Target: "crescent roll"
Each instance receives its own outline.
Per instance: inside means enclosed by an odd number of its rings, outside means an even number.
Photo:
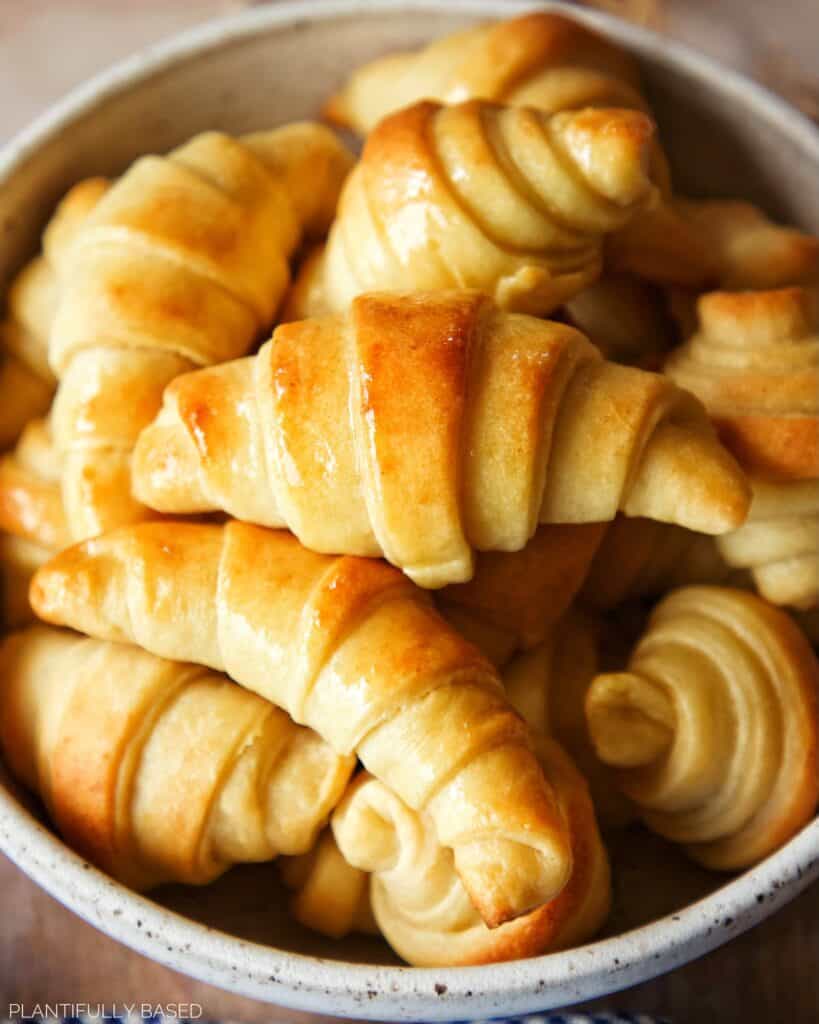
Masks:
[[[539,645],[512,658],[501,673],[508,699],[531,727],[542,747],[542,737],[552,736],[569,752],[590,785],[596,816],[609,826],[622,826],[635,817],[630,804],[615,788],[609,770],[599,762],[589,740],[583,704],[589,685],[599,670],[597,625],[588,615],[573,611],[539,630]],[[331,938],[341,938],[351,932],[369,932],[373,930],[368,871],[354,867],[339,850],[331,832],[327,831],[313,850],[299,857],[283,859],[278,865],[286,885],[294,891],[289,912],[302,924]],[[413,846],[417,857],[420,843],[434,864],[446,865],[446,892],[452,891],[450,862],[427,827],[394,795],[379,784],[372,791],[391,812],[394,825],[402,836],[401,822],[410,828],[407,839],[414,835],[419,842]],[[551,937],[533,928],[524,939],[534,945],[521,947],[517,955],[534,955],[551,948]],[[435,909],[439,895],[428,878],[419,876],[416,881],[421,907]],[[464,949],[482,948],[486,938],[485,929],[473,929]],[[503,951],[506,943],[493,941],[487,948]],[[478,632],[478,646],[485,648],[485,630]],[[455,906],[460,907],[464,897],[460,888]],[[413,874],[419,869],[419,861],[413,861]],[[502,561],[513,561],[516,556],[505,555]],[[363,839],[355,834],[357,849]],[[465,920],[475,918],[471,908]],[[481,946],[475,945],[475,936],[480,936]],[[578,942],[589,935],[575,935]],[[510,934],[504,927],[498,936]],[[590,922],[589,934],[597,928]],[[407,951],[401,953],[415,963]],[[350,796],[345,803],[359,798]]]
[[[714,292],[704,295],[698,302],[699,329],[688,342],[671,353],[664,366],[667,374],[702,400],[718,427],[722,438],[748,472],[774,480],[819,479],[819,297],[814,289],[795,287],[770,291]]]
[[[578,22],[555,12],[535,12],[481,26],[443,38],[414,53],[388,55],[357,70],[324,110],[329,119],[365,135],[374,130],[381,119],[423,99],[452,104],[475,99],[531,108],[550,114],[587,108],[625,108],[648,113],[648,105],[640,90],[639,74],[635,60],[616,44]],[[670,196],[670,173],[664,153],[655,139],[650,154],[652,174],[660,187],[661,197],[620,231],[611,234],[607,258],[613,265],[656,281],[694,285],[703,283],[712,272],[710,255],[699,234],[668,200]]]
[[[716,282],[721,289],[735,291],[748,289],[768,290],[803,284],[817,283],[819,279],[819,239],[792,227],[777,224],[751,203],[738,200],[700,200],[677,198],[674,202],[676,210],[686,219],[701,238],[713,261]]]
[[[329,223],[350,156],[330,131],[318,125],[304,123],[234,139],[216,132],[201,134],[166,156],[145,156],[134,163],[96,206],[71,247],[49,345],[49,360],[60,381],[53,416],[54,437],[62,459],[62,487],[69,526],[75,540],[98,533],[108,527],[145,518],[145,510],[130,495],[130,454],[139,431],[158,411],[163,387],[180,372],[243,355],[271,323],[289,281],[289,261],[303,237],[320,235]]]
[[[600,760],[612,766],[622,790],[637,804],[648,827],[684,847],[693,860],[713,869],[732,870],[752,865],[788,841],[814,814],[819,794],[817,691],[819,687],[819,662],[792,618],[750,593],[724,588],[700,586],[676,590],[658,605],[624,672],[597,676],[588,691],[586,709],[591,737]]]
[[[759,208],[741,200],[697,200],[676,198],[673,207],[695,233],[710,254],[713,271],[711,285],[729,291],[780,289],[797,285],[816,285],[819,281],[819,238],[804,233],[795,228],[774,223]],[[683,338],[689,338],[697,329],[697,293],[679,283],[668,286],[669,308]]]
[[[211,671],[162,659],[130,645],[107,643],[40,626],[7,637],[0,648],[0,747],[13,775],[41,796],[55,825],[74,848],[114,877],[139,890],[170,881],[199,884],[210,882],[235,863],[268,860],[280,853],[296,854],[308,850],[344,791],[354,766],[354,758],[338,755],[311,730],[295,725],[284,712]]]
[[[477,289],[493,297],[503,309],[544,315],[600,276],[603,236],[624,226],[649,203],[656,190],[649,175],[648,158],[654,128],[644,113],[619,109],[592,109],[548,115],[529,108],[499,106],[475,100],[449,107],[425,101],[390,116],[368,137],[360,160],[345,184],[327,244],[305,262],[288,301],[285,319],[296,319],[344,310],[355,296],[371,290],[408,290]]]
[[[382,934],[397,953],[412,965],[425,966],[480,964],[533,956],[580,944],[599,930],[610,907],[609,866],[585,783],[567,755],[553,741],[541,740],[538,745],[545,771],[553,778],[571,840],[574,868],[571,878],[560,894],[535,911],[493,930],[487,927],[476,912],[455,869],[451,851],[438,844],[430,817],[412,810],[384,784],[365,773],[354,780],[332,818],[332,830],[342,857],[354,866],[371,873],[370,894],[373,914]]]
[[[699,299],[699,330],[669,358],[665,369],[679,384],[693,391],[707,405],[723,440],[749,472],[754,496],[746,525],[727,534],[717,546],[728,565],[751,570],[758,591],[772,602],[807,609],[819,602],[819,300],[815,289],[792,287],[770,291],[716,292]]]
[[[4,397],[0,409],[0,449],[14,443],[27,421],[44,414],[50,404],[56,382],[48,361],[48,340],[58,301],[58,276],[74,237],[108,187],[108,182],[100,177],[82,181],[69,190],[56,209],[44,233],[42,253],[25,265],[12,282],[7,295],[5,319],[0,323],[0,393]]]
[[[194,661],[222,672],[286,710],[296,722],[312,727],[342,755],[357,753],[363,764],[414,809],[430,813],[440,842],[452,849],[458,872],[485,922],[494,926],[548,901],[565,885],[572,867],[565,827],[552,790],[531,750],[529,731],[507,703],[500,680],[488,662],[437,615],[428,597],[399,572],[381,561],[318,555],[303,548],[290,534],[236,523],[218,526],[147,522],[118,530],[65,550],[37,573],[31,587],[31,602],[39,617],[106,639],[131,641],[161,656]]]
[[[337,94],[325,106],[324,113],[330,120],[363,136],[371,132],[384,117],[425,98],[447,104],[474,98],[538,108],[549,113],[595,106],[611,106],[644,109],[636,63],[624,50],[572,19],[554,13],[534,12],[514,18],[482,25],[435,40],[420,51],[387,55],[357,69]]]
[[[238,519],[289,529],[311,550],[384,556],[426,588],[472,579],[474,550],[518,551],[542,523],[584,523],[611,520],[618,511],[672,521],[706,532],[723,532],[745,521],[748,487],[733,458],[720,446],[700,404],[665,377],[603,361],[595,347],[571,327],[502,311],[476,292],[372,294],[357,298],[347,314],[280,326],[257,356],[181,377],[166,391],[162,412],[140,438],[134,458],[134,491],[149,507],[170,513],[222,509]]]
[[[63,510],[59,479],[59,463],[52,443],[49,420],[43,419],[30,421],[23,430],[13,451],[0,457],[0,606],[0,620],[6,628],[14,628],[29,622],[33,616],[28,600],[29,581],[35,570],[69,542]]]

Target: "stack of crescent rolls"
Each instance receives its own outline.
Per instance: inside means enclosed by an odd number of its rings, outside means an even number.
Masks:
[[[144,155],[114,179],[77,182],[54,211],[37,254],[10,284],[0,335],[0,608],[0,752],[11,774],[37,794],[63,839],[118,881],[143,891],[166,882],[205,886],[236,864],[279,860],[283,899],[298,922],[342,942],[351,931],[376,932],[410,965],[478,964],[538,955],[585,943],[604,927],[612,898],[607,836],[624,828],[634,844],[647,827],[713,871],[744,870],[782,846],[813,817],[819,797],[819,629],[819,241],[739,200],[695,200],[679,195],[633,59],[608,40],[560,14],[535,13],[462,31],[412,53],[390,54],[354,72],[313,121],[237,136],[207,131],[164,155]],[[332,130],[339,126],[364,139],[357,161]]]

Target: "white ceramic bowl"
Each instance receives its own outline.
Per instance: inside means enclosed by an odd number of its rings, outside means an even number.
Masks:
[[[239,868],[208,889],[166,888],[149,899],[137,896],[85,863],[44,826],[31,801],[10,782],[0,766],[0,848],[49,893],[111,936],[176,969],[234,991],[294,1008],[380,1020],[444,1020],[519,1014],[591,998],[637,983],[704,953],[766,917],[819,875],[819,822],[814,821],[787,846],[753,870],[727,882],[689,866],[675,850],[644,834],[626,835],[613,853],[617,883],[614,913],[606,937],[581,949],[520,962],[475,968],[415,969],[397,966],[382,945],[366,939],[334,944],[306,934],[287,921],[274,867]],[[326,3],[283,2],[199,28],[117,66],[72,94],[0,152],[0,273],[7,278],[32,250],[51,205],[72,182],[89,173],[115,173],[141,152],[169,148],[196,132],[211,127],[243,132],[315,114],[320,103],[349,70],[378,53],[417,44],[481,17],[508,15],[534,5],[508,2],[400,0],[380,3],[340,0]],[[647,83],[683,192],[742,196],[819,233],[819,136],[809,123],[758,87],[681,48],[635,28],[573,9],[572,13],[600,26],[642,58]]]

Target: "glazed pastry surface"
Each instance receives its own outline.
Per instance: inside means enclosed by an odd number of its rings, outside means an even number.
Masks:
[[[115,531],[64,551],[37,573],[31,588],[31,602],[40,618],[106,639],[134,642],[160,656],[206,664],[285,709],[295,721],[312,727],[342,755],[357,753],[363,764],[414,809],[430,813],[440,843],[452,849],[457,870],[484,921],[497,925],[549,900],[564,886],[572,870],[569,843],[553,790],[531,750],[529,730],[507,703],[500,680],[488,662],[437,615],[428,597],[398,571],[377,560],[326,557],[306,550],[290,534],[234,523],[223,526],[149,522]]]
[[[675,590],[658,605],[624,672],[598,675],[585,700],[590,733],[599,758],[614,768],[623,791],[637,804],[648,827],[683,846],[693,859],[711,869],[734,870],[752,865],[781,846],[814,816],[819,795],[819,762],[817,752],[817,694],[819,690],[819,662],[792,618],[751,593],[725,588],[699,586]]]
[[[303,236],[319,236],[328,225],[350,157],[331,133],[321,126],[304,123],[234,139],[216,132],[201,134],[165,157],[147,156],[136,161],[96,206],[71,247],[49,345],[49,359],[60,380],[53,416],[54,437],[62,459],[62,487],[69,527],[76,540],[116,525],[145,518],[146,511],[130,494],[130,454],[139,431],[157,412],[164,386],[180,372],[243,355],[271,323],[289,281],[289,260]]]
[[[134,489],[140,500],[160,511],[183,513],[222,509],[239,519],[291,529],[307,547],[320,551],[383,556],[427,588],[472,578],[474,550],[518,551],[542,523],[585,523],[611,520],[619,510],[719,534],[742,523],[747,512],[748,488],[735,462],[719,444],[699,402],[663,376],[607,362],[580,333],[564,325],[500,311],[487,299],[475,293],[370,294],[356,299],[347,315],[281,325],[256,357],[181,377],[167,390],[161,414],[141,435],[134,459]]]
[[[819,300],[815,288],[793,287],[774,290],[708,293],[698,301],[699,327],[689,341],[671,354],[665,369],[674,380],[698,395],[710,412],[725,443],[749,473],[753,495],[748,521],[716,544],[727,565],[750,570],[759,593],[773,602],[808,610],[819,602]]]
[[[474,99],[534,108],[548,115],[587,108],[623,108],[648,112],[648,104],[639,87],[639,76],[635,61],[628,53],[578,22],[553,12],[535,12],[444,37],[418,52],[388,55],[357,70],[339,93],[326,106],[328,118],[365,135],[374,130],[381,119],[423,99],[452,104]],[[666,158],[656,138],[650,150],[651,173],[660,190],[651,206],[610,236],[607,260],[612,266],[661,283],[696,286],[704,284],[715,272],[705,239],[670,199],[671,191],[670,172]]]
[[[0,648],[0,748],[13,773],[41,798],[64,837],[83,855],[117,879],[141,890],[168,881],[202,884],[212,881],[235,863],[268,860],[280,853],[297,854],[309,849],[342,794],[354,767],[354,758],[338,755],[311,730],[295,725],[285,713],[212,671],[159,658],[130,645],[104,642],[40,626],[7,637]]]

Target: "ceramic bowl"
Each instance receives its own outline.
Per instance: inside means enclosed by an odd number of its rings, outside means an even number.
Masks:
[[[145,899],[118,885],[74,854],[44,825],[39,810],[0,770],[0,848],[52,895],[106,933],[168,966],[238,993],[299,1009],[378,1020],[446,1020],[521,1014],[595,997],[637,983],[704,953],[766,917],[819,875],[819,821],[758,867],[730,880],[692,868],[674,849],[640,831],[625,834],[612,852],[616,877],[615,910],[604,938],[577,950],[513,963],[472,968],[416,969],[399,966],[381,943],[365,939],[333,943],[304,933],[287,920],[274,866],[239,868],[208,889],[165,888]],[[166,150],[202,129],[218,128],[241,133],[316,114],[322,101],[353,67],[387,50],[410,47],[484,17],[510,15],[533,5],[507,2],[340,1],[327,3],[281,2],[202,27],[128,60],[71,94],[0,152],[0,273],[7,278],[36,247],[39,230],[53,203],[70,184],[90,173],[116,173],[141,152]],[[684,49],[636,28],[573,8],[572,13],[600,27],[639,56],[681,191],[692,194],[740,195],[762,204],[772,213],[819,233],[819,135],[799,115],[758,87]]]

